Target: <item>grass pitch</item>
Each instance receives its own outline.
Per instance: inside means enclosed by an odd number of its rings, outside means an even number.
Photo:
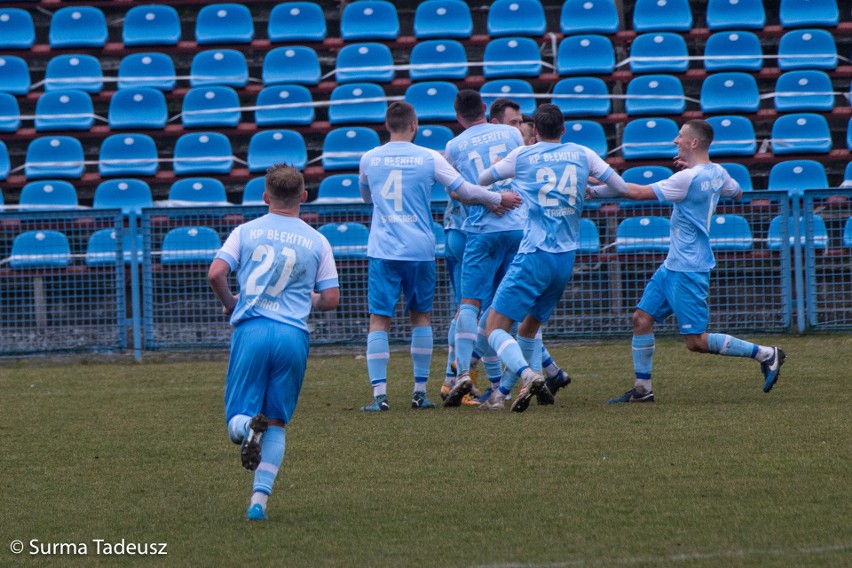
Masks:
[[[50,365],[25,362],[0,367],[2,466],[0,565],[91,566],[566,566],[852,566],[852,482],[849,372],[852,336],[764,337],[783,346],[789,357],[775,391],[764,395],[758,364],[747,360],[691,354],[676,340],[658,340],[654,386],[658,402],[652,405],[606,406],[605,401],[632,385],[629,341],[557,347],[550,351],[575,379],[553,407],[533,406],[524,414],[484,412],[468,408],[416,412],[410,409],[410,360],[406,351],[391,354],[390,413],[366,415],[357,409],[371,398],[361,352],[329,357],[314,350],[299,407],[287,434],[287,455],[270,502],[270,522],[251,524],[243,519],[252,477],[239,467],[238,448],[228,441],[221,408],[226,360],[123,364]],[[110,543],[168,543],[166,557],[95,555],[95,538]],[[89,555],[31,556],[31,539],[44,543],[86,543]],[[445,354],[437,348],[428,395],[437,401]],[[24,554],[12,555],[9,544],[17,538],[25,544]]]

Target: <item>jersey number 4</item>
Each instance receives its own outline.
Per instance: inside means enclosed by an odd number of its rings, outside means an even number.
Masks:
[[[555,197],[549,197],[550,193],[555,190],[560,193],[568,196],[568,206],[574,206],[576,202],[577,190],[577,169],[575,165],[566,165],[566,166],[560,178],[551,167],[545,167],[541,168],[536,171],[536,181],[539,183],[545,182],[538,191],[538,202],[543,207],[556,207],[560,206],[559,200]]]
[[[272,269],[275,258],[275,251],[273,246],[263,244],[258,246],[252,251],[251,260],[261,263],[252,270],[247,280],[246,289],[247,295],[252,296],[262,294],[275,298],[282,292],[290,278],[296,262],[296,254],[295,250],[285,247],[281,249],[281,255],[285,257],[281,272],[274,284],[268,288],[266,284],[258,284],[258,281]]]

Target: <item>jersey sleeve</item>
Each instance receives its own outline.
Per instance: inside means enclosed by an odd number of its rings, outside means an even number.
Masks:
[[[513,178],[516,172],[517,156],[525,146],[519,146],[508,153],[504,158],[485,170],[481,173],[478,180],[481,185],[486,186],[505,179]]]
[[[611,166],[607,163],[591,149],[584,147],[584,151],[586,156],[589,167],[589,174],[604,183],[614,172]]]
[[[372,203],[372,198],[369,186],[369,181],[366,172],[366,166],[369,152],[362,155],[359,165],[359,189],[362,199],[367,203]]]
[[[331,245],[325,237],[320,235],[322,242],[322,249],[320,261],[317,273],[316,286],[316,291],[321,291],[327,289],[339,287],[338,275],[334,259]]]
[[[739,183],[730,176],[727,171],[724,171],[724,183],[721,190],[720,195],[724,197],[731,197],[736,196],[741,189]]]
[[[238,269],[240,265],[240,249],[241,241],[240,237],[241,231],[241,227],[238,227],[233,230],[215,257],[224,261],[229,265],[232,272]]]
[[[438,152],[434,150],[428,150],[433,158],[435,179],[450,192],[458,188],[464,180],[459,172],[450,165],[446,158]]]
[[[683,200],[686,196],[694,175],[692,171],[688,169],[677,172],[667,179],[651,184],[651,187],[659,200],[664,201],[678,202]]]

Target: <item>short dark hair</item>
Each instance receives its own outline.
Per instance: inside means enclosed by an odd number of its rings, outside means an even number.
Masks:
[[[288,164],[278,163],[267,169],[265,179],[265,190],[271,199],[286,206],[292,206],[300,203],[302,194],[304,190],[304,179],[302,173]]]
[[[560,137],[564,126],[564,117],[558,106],[551,104],[542,104],[537,109],[534,116],[534,124],[540,138],[554,139]]]
[[[386,123],[389,130],[393,132],[401,132],[405,130],[409,124],[417,119],[416,111],[412,105],[403,101],[397,101],[390,104],[386,113]]]
[[[479,92],[468,89],[463,89],[458,92],[454,101],[454,109],[457,114],[466,120],[473,121],[484,117],[484,107],[482,98]]]
[[[522,123],[527,124],[534,125],[534,120],[532,116],[527,114],[523,114],[522,117]]]
[[[696,139],[698,139],[702,150],[708,150],[714,138],[714,131],[712,125],[707,121],[700,119],[693,119],[686,122],[685,124],[691,131]]]
[[[490,115],[491,119],[495,119],[499,122],[503,122],[503,117],[507,108],[510,108],[520,112],[520,105],[517,103],[509,99],[501,97],[493,101],[490,107]]]

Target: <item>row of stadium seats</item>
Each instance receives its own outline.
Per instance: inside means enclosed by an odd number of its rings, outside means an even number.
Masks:
[[[61,8],[51,15],[49,30],[50,48],[103,47],[109,39],[106,17],[98,7],[75,5]],[[255,38],[254,16],[246,6],[233,3],[219,3],[201,7],[195,18],[195,40],[198,45],[215,44],[247,44]],[[397,40],[400,34],[400,21],[394,4],[386,1],[363,0],[344,5],[340,20],[340,37],[345,41],[378,40]],[[171,6],[155,4],[130,8],[124,15],[121,40],[125,46],[154,45],[175,45],[181,40],[182,32],[178,12]],[[271,42],[322,41],[327,35],[326,15],[318,4],[311,2],[285,2],[277,5],[270,13],[266,36]],[[440,38],[470,38],[473,33],[473,22],[469,5],[459,0],[431,0],[419,4],[414,16],[413,33],[417,39]],[[548,31],[544,8],[539,0],[494,0],[489,7],[487,18],[487,34],[492,37],[511,36],[542,36]],[[560,30],[563,34],[591,33],[616,33],[620,27],[617,8],[613,0],[566,0],[561,7]],[[689,0],[637,0],[632,12],[632,29],[640,33],[660,31],[685,32],[693,28],[693,13]],[[760,0],[710,0],[707,5],[706,22],[709,29],[762,29],[766,22],[765,8]],[[782,0],[778,17],[783,28],[822,26],[833,27],[839,23],[839,12],[836,0]],[[0,10],[0,49],[30,49],[36,43],[36,31],[31,14],[23,9],[8,8]]]

